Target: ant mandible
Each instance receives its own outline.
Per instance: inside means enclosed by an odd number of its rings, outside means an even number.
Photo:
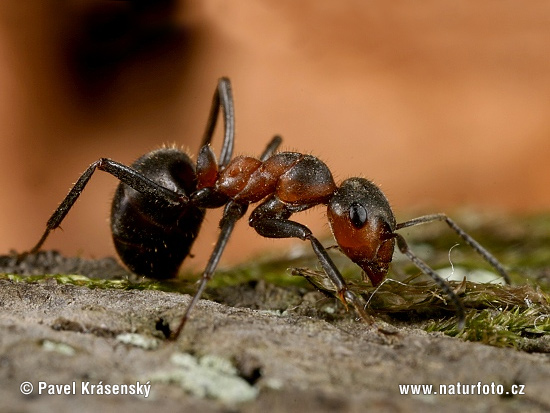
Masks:
[[[176,340],[216,268],[236,222],[245,215],[249,204],[261,202],[250,214],[249,224],[259,235],[270,238],[297,238],[310,243],[322,267],[333,284],[338,297],[346,307],[350,302],[365,320],[370,319],[323,246],[307,227],[290,219],[291,215],[321,204],[327,205],[327,217],[334,236],[340,249],[363,270],[374,286],[378,285],[387,274],[395,246],[424,273],[432,278],[455,305],[460,327],[464,325],[464,306],[447,282],[411,251],[403,237],[395,231],[408,227],[434,221],[443,221],[497,270],[508,284],[510,279],[505,269],[489,252],[444,214],[427,215],[401,223],[397,223],[386,197],[376,185],[367,179],[355,177],[347,179],[337,186],[326,164],[314,156],[293,152],[277,152],[282,138],[275,136],[259,158],[240,156],[232,158],[234,142],[234,108],[230,80],[221,77],[214,95],[206,129],[195,166],[188,155],[176,148],[162,147],[139,158],[129,167],[107,158],[101,158],[88,167],[50,218],[43,236],[28,253],[38,252],[52,230],[58,228],[96,170],[105,171],[120,180],[113,200],[111,212],[111,229],[115,247],[124,264],[136,274],[159,279],[175,277],[181,264],[187,255],[199,231],[206,209],[224,206],[219,235],[196,292],[171,338]],[[223,112],[225,134],[218,162],[210,145],[221,106]]]

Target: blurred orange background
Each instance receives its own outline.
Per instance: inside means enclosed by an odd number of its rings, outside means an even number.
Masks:
[[[283,149],[312,153],[328,163],[337,181],[353,176],[364,176],[378,183],[391,201],[398,218],[410,217],[409,211],[450,212],[466,207],[495,213],[545,211],[550,209],[550,55],[550,3],[543,1],[394,2],[349,0],[267,1],[221,0],[159,1],[35,0],[25,1],[5,0],[0,3],[0,189],[0,251],[25,250],[33,246],[43,232],[47,219],[85,168],[100,157],[108,157],[127,164],[164,143],[175,142],[195,154],[205,125],[212,95],[219,76],[231,77],[236,107],[236,153],[258,155],[274,133],[284,136]],[[59,230],[49,237],[44,248],[91,257],[114,255],[108,224],[110,202],[117,179],[98,171]],[[233,264],[261,251],[283,248],[287,243],[260,237],[242,220],[222,261]],[[194,249],[195,257],[186,265],[202,267],[216,238],[219,211],[211,211]],[[323,207],[296,217],[320,235],[328,232]]]

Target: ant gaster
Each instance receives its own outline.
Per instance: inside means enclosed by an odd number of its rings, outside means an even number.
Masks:
[[[50,218],[43,236],[30,252],[39,250],[51,231],[58,227],[81,193],[97,168],[121,180],[114,196],[111,213],[111,228],[116,249],[123,262],[136,274],[162,279],[176,276],[198,233],[206,208],[224,207],[218,239],[204,271],[197,291],[171,337],[176,339],[214,272],[236,222],[245,215],[249,204],[262,201],[250,214],[249,224],[261,236],[272,238],[297,238],[310,243],[323,269],[334,286],[338,297],[347,306],[350,302],[364,319],[370,320],[323,246],[307,227],[288,218],[293,214],[321,204],[327,205],[328,221],[340,249],[363,270],[375,287],[385,278],[396,245],[422,272],[431,276],[456,307],[460,328],[465,323],[464,307],[448,283],[410,250],[404,238],[395,231],[407,227],[433,221],[443,221],[487,261],[509,282],[509,276],[503,267],[489,252],[444,214],[428,215],[397,224],[386,197],[378,187],[369,180],[355,177],[347,179],[338,186],[326,164],[314,156],[293,152],[276,152],[282,140],[277,136],[273,138],[259,159],[245,156],[232,157],[234,142],[234,108],[229,78],[221,78],[215,91],[206,129],[195,167],[188,155],[177,149],[164,147],[142,156],[129,167],[107,158],[101,158],[88,167]],[[224,138],[218,162],[210,146],[220,107],[223,111]]]

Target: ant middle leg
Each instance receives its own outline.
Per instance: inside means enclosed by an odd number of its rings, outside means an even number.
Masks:
[[[177,340],[185,325],[193,308],[194,308],[204,291],[208,282],[212,277],[217,267],[222,254],[225,248],[236,223],[246,212],[248,204],[241,204],[231,201],[225,206],[223,217],[220,222],[220,234],[200,280],[199,286],[196,292],[188,306],[178,326],[173,332],[170,337],[171,340]]]
[[[225,207],[223,215],[220,221],[220,234],[201,277],[199,285],[197,290],[186,310],[179,324],[170,337],[171,340],[176,340],[183,330],[192,310],[202,295],[208,282],[212,277],[214,273],[236,223],[246,212],[248,208],[248,204],[240,204],[230,200]],[[268,144],[260,157],[261,161],[268,158],[277,150],[283,139],[279,136],[274,136]]]
[[[175,192],[163,187],[131,168],[127,166],[107,158],[102,158],[91,164],[81,176],[58,207],[51,216],[47,222],[46,229],[39,241],[29,252],[21,254],[21,258],[28,254],[37,252],[46,240],[51,231],[59,227],[61,223],[80,195],[96,170],[101,170],[114,176],[137,191],[162,199],[173,204],[184,204],[190,201],[185,194]]]
[[[490,264],[491,264],[503,278],[507,284],[511,284],[511,280],[509,274],[495,257],[472,237],[456,224],[453,220],[443,213],[438,213],[419,217],[397,224],[396,229],[397,230],[408,227],[435,221],[443,221],[454,231],[473,249]]]
[[[259,158],[262,162],[267,160],[269,158],[275,153],[282,142],[282,137],[278,135],[275,135],[271,140],[266,147],[264,151]]]

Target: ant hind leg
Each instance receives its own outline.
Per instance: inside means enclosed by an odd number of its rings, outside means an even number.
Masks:
[[[143,193],[147,193],[172,203],[179,204],[185,203],[189,201],[186,196],[163,187],[154,182],[133,169],[127,166],[107,158],[102,158],[91,164],[81,176],[51,216],[47,222],[46,229],[42,236],[35,246],[29,251],[20,255],[20,259],[27,255],[38,251],[46,240],[51,231],[59,227],[61,223],[83,191],[94,173],[98,169],[104,171],[114,176],[134,189]]]
[[[235,124],[234,105],[230,80],[227,78],[223,77],[219,79],[217,87],[213,97],[207,124],[200,148],[211,143],[213,135],[216,125],[220,106],[222,106],[224,123],[224,138],[220,154],[219,165],[223,167],[227,165],[231,159],[233,151],[235,134]]]

